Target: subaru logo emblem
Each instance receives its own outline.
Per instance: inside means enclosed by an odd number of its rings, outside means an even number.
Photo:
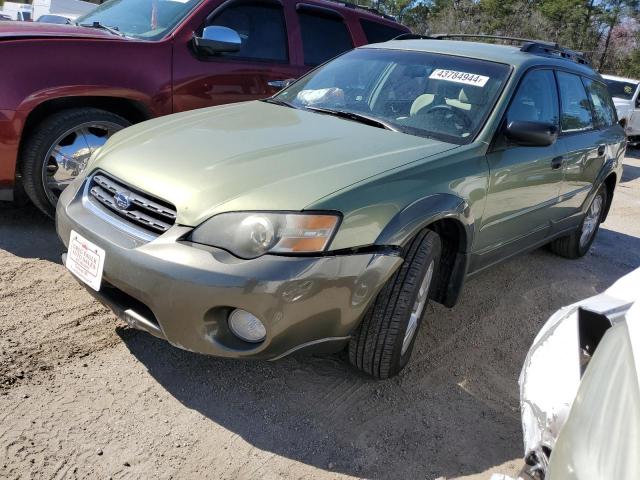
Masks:
[[[127,210],[131,205],[131,200],[129,196],[129,192],[119,191],[114,196],[114,201],[117,208],[121,210]]]

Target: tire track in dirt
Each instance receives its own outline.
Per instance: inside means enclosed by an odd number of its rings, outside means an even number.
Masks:
[[[0,394],[17,385],[50,375],[51,371],[77,357],[82,357],[117,344],[120,338],[114,333],[115,317],[97,303],[92,298],[70,275],[63,266],[51,260],[58,258],[63,248],[49,219],[40,218],[31,208],[16,208],[1,206],[0,213],[0,300]],[[12,222],[32,231],[33,237],[16,238],[16,228],[6,232]]]

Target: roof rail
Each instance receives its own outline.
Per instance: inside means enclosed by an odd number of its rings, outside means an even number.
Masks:
[[[340,4],[347,8],[358,10],[364,10],[389,20],[396,21],[396,18],[390,15],[385,14],[381,12],[375,8],[363,5],[337,0],[328,0]]]
[[[430,36],[435,39],[458,38],[464,39],[469,38],[473,38],[493,40],[498,40],[507,41],[513,43],[518,43],[531,42],[535,40],[533,40],[516,37],[504,36],[496,35],[474,34],[434,34]]]
[[[405,33],[397,36],[392,39],[395,40],[406,40],[425,39],[439,39],[434,37],[430,36],[411,33]]]
[[[521,51],[540,55],[564,58],[579,64],[590,66],[589,61],[584,57],[583,53],[562,47],[556,43],[543,42],[537,41],[530,41],[521,46]]]
[[[395,38],[395,40],[424,39],[431,39],[435,40],[451,38],[456,38],[465,39],[470,38],[494,40],[499,40],[508,42],[521,44],[520,50],[523,52],[566,59],[576,63],[591,66],[588,61],[583,54],[584,53],[565,48],[554,42],[550,42],[514,37],[494,35],[476,34],[433,34],[428,36],[413,34],[404,34]]]

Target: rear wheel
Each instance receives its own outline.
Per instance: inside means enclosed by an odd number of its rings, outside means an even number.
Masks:
[[[441,252],[441,244],[439,236],[433,231],[423,230],[412,241],[408,248],[404,263],[381,290],[373,304],[366,313],[359,327],[350,340],[349,349],[350,362],[359,369],[377,378],[383,379],[396,375],[407,363],[411,355],[417,332],[421,323],[430,293],[434,289]]]
[[[605,211],[607,199],[607,192],[606,185],[603,184],[599,189],[593,199],[578,229],[573,232],[569,235],[557,239],[550,243],[550,247],[553,252],[564,257],[574,259],[584,256],[590,248],[595,238]]]
[[[60,111],[50,116],[36,126],[31,134],[26,140],[22,149],[21,166],[24,190],[32,202],[47,215],[53,217],[58,198],[62,192],[84,169],[91,154],[105,143],[108,138],[116,132],[130,125],[126,119],[110,112],[93,108],[79,108]]]

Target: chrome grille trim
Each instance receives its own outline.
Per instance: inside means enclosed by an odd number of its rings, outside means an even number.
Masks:
[[[138,194],[135,192],[128,190],[128,193],[133,203],[145,209],[158,214],[171,220],[176,220],[176,211],[162,205],[156,202],[151,199]],[[119,191],[125,190],[127,188],[109,179],[102,174],[97,174],[93,176],[93,181],[105,189],[111,194],[114,195]]]
[[[109,176],[102,172],[98,172],[88,178],[85,188],[83,202],[104,219],[120,228],[141,238],[149,241],[166,232],[175,224],[177,212],[170,204],[133,189],[124,183]],[[120,208],[115,199],[116,195],[125,193],[131,205],[127,208]]]

